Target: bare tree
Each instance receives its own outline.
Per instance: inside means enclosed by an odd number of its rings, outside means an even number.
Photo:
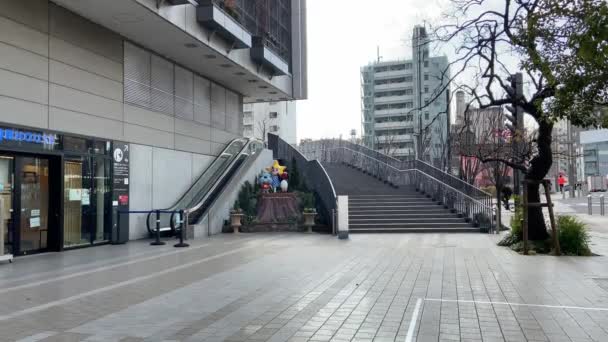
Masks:
[[[456,11],[450,17],[452,23],[436,28],[437,39],[457,45],[456,58],[451,65],[460,65],[456,74],[475,69],[476,84],[464,85],[480,109],[496,106],[512,105],[523,109],[538,126],[538,133],[529,152],[505,158],[501,156],[484,160],[500,162],[523,172],[528,183],[528,201],[532,203],[540,202],[539,185],[549,170],[553,161],[551,147],[553,123],[558,118],[569,118],[575,125],[584,126],[595,124],[598,116],[592,114],[594,107],[608,102],[608,52],[604,45],[606,33],[608,6],[603,0],[505,0],[503,5],[498,8],[486,0],[452,0]],[[541,208],[535,207],[529,209],[529,237],[533,240],[545,240],[548,236]],[[510,85],[509,76],[523,70],[529,94],[517,94]],[[517,132],[513,139],[522,139],[524,132]],[[518,59],[520,63],[509,63],[514,57]]]
[[[264,142],[265,145],[267,142],[267,137],[269,130],[269,120],[266,116],[264,118],[258,121],[257,121],[256,125],[258,136],[258,138]]]

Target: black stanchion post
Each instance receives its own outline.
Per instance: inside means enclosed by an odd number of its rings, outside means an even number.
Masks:
[[[184,236],[186,229],[187,225],[187,221],[185,219],[184,214],[184,210],[180,210],[179,214],[180,220],[180,232],[179,237],[180,241],[179,243],[174,245],[174,247],[189,247],[189,244],[185,243],[184,242]]]
[[[165,242],[161,241],[160,240],[160,210],[156,210],[156,232],[155,241],[151,242],[150,245],[165,245]]]

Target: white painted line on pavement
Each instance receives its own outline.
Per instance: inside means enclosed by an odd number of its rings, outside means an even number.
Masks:
[[[592,311],[608,311],[608,308],[585,307],[573,306],[546,305],[542,304],[535,304],[519,303],[505,302],[485,301],[465,300],[449,299],[429,298],[424,298],[425,301],[451,302],[482,304],[501,305],[515,306],[536,307],[548,308],[565,309],[587,310]]]
[[[31,282],[24,284],[10,287],[0,288],[0,294],[12,291],[35,287],[41,285],[57,281],[69,279],[80,276],[109,270],[124,266],[131,265],[137,263],[153,260],[159,258],[187,252],[209,246],[212,243],[205,243],[197,246],[192,246],[186,249],[180,249],[169,251],[140,258],[130,260],[120,263],[108,265],[77,272],[55,277],[47,278],[43,280]],[[259,240],[253,240],[245,238],[246,239],[240,239],[233,241],[227,241],[221,242],[225,245],[230,245],[242,242],[246,243],[252,241],[261,241]],[[146,255],[151,254],[147,252]]]
[[[6,288],[0,288],[0,294],[21,289],[30,288],[44,284],[57,281],[64,280],[80,276],[109,270],[133,264],[152,260],[163,257],[199,249],[208,246],[209,242],[201,245],[192,247],[186,250],[182,249],[166,252],[146,257],[139,258],[116,264],[104,266],[87,270],[47,279]]]
[[[411,342],[413,337],[414,332],[417,320],[418,320],[419,313],[422,302],[422,298],[418,298],[415,307],[414,311],[411,318],[405,342]]]
[[[52,331],[47,331],[40,333],[15,341],[18,342],[37,342],[47,338],[53,336],[57,335],[59,333]]]
[[[141,276],[117,283],[68,297],[62,299],[49,302],[41,305],[35,306],[8,314],[0,316],[0,321],[4,321],[22,316],[28,314],[37,312],[56,306],[65,304],[79,299],[109,291],[118,288],[163,275],[187,268],[210,261],[245,250],[258,247],[258,244],[239,248],[230,251],[224,252],[195,261],[159,271],[143,276]]]

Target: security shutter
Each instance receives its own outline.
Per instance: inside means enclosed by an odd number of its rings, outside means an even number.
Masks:
[[[235,93],[230,91],[226,91],[226,131],[236,134],[240,134],[239,129],[238,121],[241,117],[239,114],[239,96]]]
[[[220,129],[225,130],[226,124],[226,92],[225,88],[212,82],[211,87],[211,100],[212,122],[212,127]]]
[[[183,68],[176,66],[175,69],[175,112],[176,116],[189,120],[194,120],[194,105],[193,100],[194,84],[194,77],[193,73]]]
[[[194,78],[194,120],[202,124],[211,125],[211,87],[210,81],[199,76],[195,75]]]
[[[124,92],[125,102],[149,108],[151,104],[150,82],[151,74],[151,66],[150,62],[151,54],[146,51],[135,46],[129,43],[125,42],[124,49]]]
[[[151,109],[174,116],[174,65],[170,62],[158,56],[152,55],[151,60]]]

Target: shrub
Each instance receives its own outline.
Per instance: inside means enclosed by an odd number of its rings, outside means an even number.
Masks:
[[[510,222],[511,228],[511,234],[519,241],[523,239],[523,229],[522,222],[524,213],[523,212],[523,208],[520,204],[520,196],[514,196],[515,208],[514,214],[511,218]]]
[[[522,241],[523,237],[523,229],[522,225],[523,215],[523,208],[520,204],[520,200],[519,196],[513,196],[515,204],[515,210],[513,215],[510,221],[511,231],[509,235],[508,235],[497,244],[500,246],[510,246]]]
[[[562,253],[568,255],[583,255],[585,256],[592,255],[588,245],[590,238],[586,225],[574,217],[570,216],[558,216],[558,237]]]

